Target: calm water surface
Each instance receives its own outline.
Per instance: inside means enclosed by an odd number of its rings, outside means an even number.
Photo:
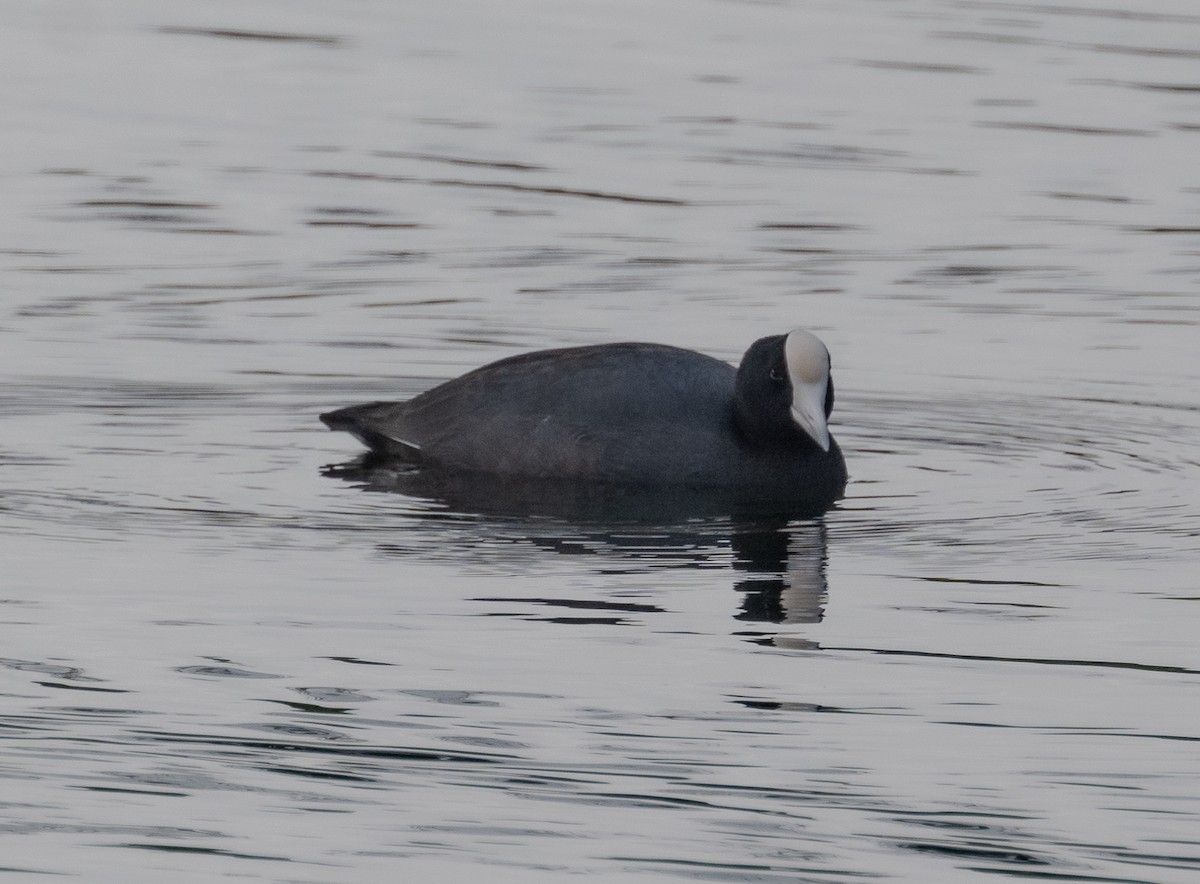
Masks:
[[[41,2],[14,0],[0,32],[4,212],[0,220],[0,557],[0,870],[6,879],[347,881],[458,880],[908,881],[1027,880],[1190,883],[1200,875],[1200,607],[1200,358],[1200,8],[1183,0],[1027,3],[964,0],[447,4]],[[693,347],[733,361],[754,338],[801,324],[818,332],[833,351],[839,396],[834,425],[853,474],[846,501],[820,521],[782,521],[679,509],[666,502],[513,501],[463,492],[429,500],[325,473],[356,455],[354,440],[320,427],[317,412],[373,398],[402,398],[488,360],[540,347],[643,338]]]

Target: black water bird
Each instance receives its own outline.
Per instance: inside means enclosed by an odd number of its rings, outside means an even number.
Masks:
[[[403,402],[378,402],[344,408],[319,416],[331,429],[348,431],[367,445],[374,456],[442,475],[613,485],[643,489],[703,489],[741,498],[765,498],[798,503],[811,511],[826,508],[842,495],[847,476],[843,455],[826,424],[835,400],[826,345],[809,332],[799,329],[755,341],[737,368],[704,354],[660,344],[620,343],[546,350],[506,358],[482,367]]]

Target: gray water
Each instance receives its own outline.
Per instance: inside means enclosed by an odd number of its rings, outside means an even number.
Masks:
[[[204,881],[591,880],[1194,882],[1200,874],[1200,732],[1197,550],[1200,546],[1200,6],[1185,0],[1029,3],[928,0],[349,3],[8,0],[0,30],[0,105],[4,110],[0,273],[0,870],[6,880]],[[853,475],[845,500],[822,520],[784,524],[545,508],[406,496],[321,474],[358,453],[353,439],[321,428],[316,413],[372,398],[402,398],[494,358],[543,347],[641,338],[688,346],[734,361],[753,339],[800,325],[818,332],[832,350],[839,397],[833,425]]]

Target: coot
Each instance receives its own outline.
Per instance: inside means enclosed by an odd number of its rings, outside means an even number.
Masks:
[[[349,431],[377,454],[444,474],[483,474],[502,478],[721,489],[827,506],[842,495],[847,477],[843,456],[826,423],[835,401],[828,350],[816,336],[799,329],[755,341],[737,368],[701,353],[659,344],[621,343],[547,350],[501,359],[403,402],[377,402],[340,409],[319,416],[330,429]]]

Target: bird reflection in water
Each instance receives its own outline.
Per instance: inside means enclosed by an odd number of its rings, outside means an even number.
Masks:
[[[810,519],[796,523],[784,523],[776,526],[760,525],[751,530],[736,530],[730,535],[734,554],[733,567],[741,576],[734,587],[744,594],[739,620],[789,624],[819,623],[823,617],[827,591],[825,571],[826,555],[826,526],[822,519]]]
[[[482,519],[512,539],[514,533],[537,548],[563,555],[585,552],[611,560],[650,562],[657,567],[711,568],[727,541],[732,551],[733,588],[742,595],[737,621],[790,625],[820,623],[826,600],[826,529],[822,514],[785,500],[741,498],[735,489],[646,488],[559,481],[535,481],[479,475],[442,475],[412,468],[372,453],[344,463],[325,467],[322,474],[356,484],[362,491],[393,493],[434,503],[442,514],[470,516],[476,533]],[[753,642],[794,649],[818,647],[804,638],[755,631],[740,633]],[[416,553],[419,546],[389,545],[389,551],[398,554]],[[444,529],[444,518],[431,523]]]

